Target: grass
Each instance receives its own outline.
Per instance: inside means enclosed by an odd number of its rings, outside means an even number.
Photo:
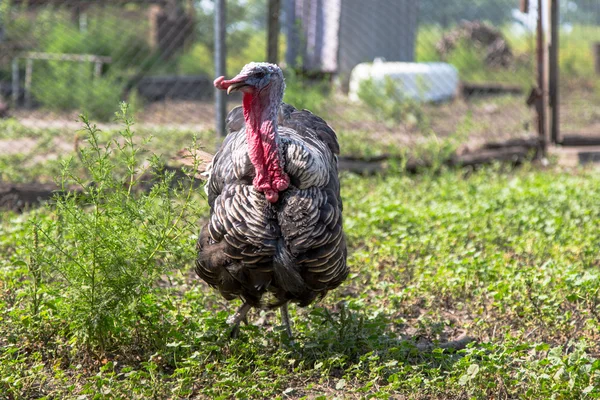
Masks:
[[[594,79],[596,76],[594,64],[594,55],[592,46],[596,42],[600,41],[600,26],[574,25],[570,31],[562,31],[560,37],[560,68],[562,76],[567,79],[574,79],[581,78]]]
[[[262,326],[242,326],[241,338],[229,341],[225,318],[238,304],[229,304],[193,275],[194,238],[208,211],[200,189],[188,192],[163,180],[150,193],[134,190],[138,156],[146,145],[134,139],[127,121],[116,143],[87,129],[82,175],[69,175],[69,165],[63,165],[63,177],[83,181],[84,195],[56,199],[47,206],[23,215],[0,213],[0,316],[0,399],[8,398],[139,398],[438,398],[442,399],[484,398],[600,398],[598,383],[600,379],[600,277],[598,265],[600,177],[591,171],[547,169],[528,164],[518,170],[495,166],[474,171],[444,170],[413,176],[398,171],[386,176],[365,177],[343,174],[342,189],[351,274],[346,283],[320,303],[305,309],[291,308],[296,344],[283,343],[278,317],[269,311]],[[454,346],[466,335],[474,340],[464,348]],[[260,313],[252,312],[251,321],[257,321]]]
[[[76,166],[80,166],[80,159],[76,152],[76,141],[77,148],[81,147],[85,135],[80,131],[74,133],[71,128],[34,128],[25,126],[15,119],[0,120],[0,180],[20,183],[36,181],[41,182],[52,182],[60,173],[62,163],[68,159],[73,158],[72,163]],[[142,125],[135,130],[140,137],[151,139],[146,145],[147,151],[161,156],[163,162],[168,162],[169,158],[173,156],[196,138],[198,142],[206,151],[213,152],[217,146],[218,138],[212,130],[197,132],[190,128],[183,129],[146,125]],[[99,138],[103,143],[120,137],[121,131],[120,127],[113,123],[98,132]],[[29,149],[19,149],[29,144],[33,143]]]

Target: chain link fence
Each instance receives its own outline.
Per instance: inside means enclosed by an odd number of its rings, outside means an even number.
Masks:
[[[562,1],[560,11],[560,50],[559,57],[560,79],[560,122],[562,135],[600,136],[600,3],[596,0],[580,0],[576,2]]]
[[[535,26],[536,8],[520,13],[518,0],[371,0],[281,0],[280,11],[279,63],[285,70],[287,84],[286,101],[300,108],[307,108],[324,117],[339,134],[343,155],[365,157],[460,151],[491,141],[536,137],[534,111],[525,101],[537,79]],[[136,118],[139,134],[152,134],[155,151],[170,158],[197,136],[209,152],[221,141],[214,131],[214,0],[102,0],[98,1],[52,0],[2,0],[0,9],[0,180],[22,182],[51,180],[62,158],[74,155],[78,114],[84,112],[109,135],[119,127],[112,119],[120,101],[127,101]],[[267,59],[268,0],[227,0],[227,74],[234,75],[248,62]],[[359,63],[366,72],[376,58],[391,62],[415,63],[412,80],[378,78],[376,71],[359,79],[351,73]],[[590,36],[583,34],[585,25],[598,26],[598,19],[585,21],[566,13],[571,32],[565,34],[564,46],[583,35],[588,49]],[[578,50],[569,50],[565,65],[579,71]],[[445,63],[430,69],[422,75],[423,63]],[[228,98],[228,110],[241,102],[239,97]],[[597,7],[583,15],[599,15]],[[393,75],[403,77],[403,66]],[[565,107],[579,107],[574,100]],[[582,4],[585,0],[567,2]]]

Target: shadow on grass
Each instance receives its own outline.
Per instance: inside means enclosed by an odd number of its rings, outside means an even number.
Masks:
[[[343,358],[346,369],[351,364],[359,363],[367,358],[377,360],[377,363],[384,365],[395,362],[414,365],[420,365],[430,368],[450,368],[461,356],[460,350],[465,349],[467,345],[476,340],[464,333],[447,341],[428,340],[408,334],[406,326],[394,323],[384,312],[368,315],[363,311],[342,305],[335,314],[325,308],[316,308],[310,311],[309,317],[303,325],[307,329],[297,334],[297,341],[294,347],[306,365],[314,365],[328,358]]]

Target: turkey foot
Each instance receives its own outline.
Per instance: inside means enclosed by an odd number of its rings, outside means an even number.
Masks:
[[[232,330],[229,336],[233,339],[238,337],[239,332],[240,322],[245,320],[247,324],[247,317],[246,319],[247,314],[251,307],[246,301],[236,312],[227,319],[227,324],[232,325]]]

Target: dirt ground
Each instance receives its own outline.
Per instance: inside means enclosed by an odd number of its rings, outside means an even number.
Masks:
[[[341,96],[336,96],[323,110],[318,111],[336,131],[368,133],[372,137],[392,144],[409,145],[426,137],[430,137],[432,132],[439,137],[446,137],[455,134],[467,135],[462,139],[467,143],[472,144],[482,142],[527,137],[533,134],[533,111],[527,107],[522,96],[507,96],[480,98],[467,101],[461,99],[437,105],[424,105],[422,112],[428,126],[424,133],[422,126],[408,118],[406,122],[394,123],[381,120],[370,110],[363,106],[352,103]],[[215,111],[212,103],[205,103],[181,101],[165,101],[148,104],[143,111],[135,115],[139,127],[153,127],[171,129],[181,129],[201,131],[214,128]],[[59,114],[42,110],[16,110],[11,113],[21,124],[30,128],[78,130],[82,124],[77,121],[77,112]],[[108,129],[118,127],[113,123],[98,123],[100,129]],[[235,107],[239,103],[229,102],[228,109]]]

